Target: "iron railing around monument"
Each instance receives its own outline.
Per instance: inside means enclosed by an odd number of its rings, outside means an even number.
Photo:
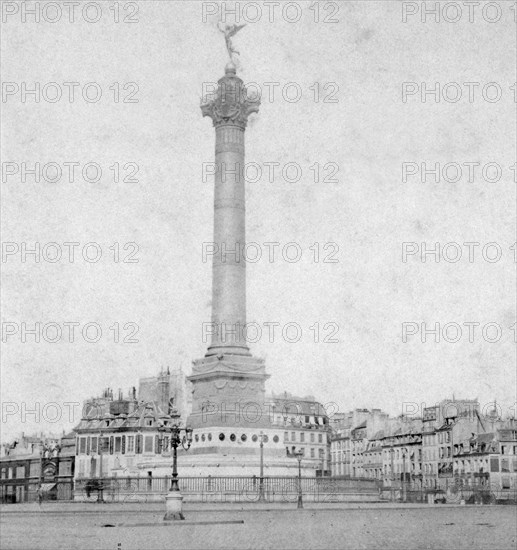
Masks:
[[[166,495],[169,490],[171,480],[170,476],[134,477],[79,478],[75,480],[75,495],[82,495],[87,499],[95,500],[101,490],[105,501],[129,501],[141,495]],[[212,495],[221,494],[226,495],[233,494],[252,500],[259,495],[260,480],[259,476],[208,476],[206,477],[179,477],[178,481],[181,492],[185,495]],[[318,477],[316,478],[301,478],[302,494],[315,496],[352,493],[373,493],[378,491],[379,483],[375,480],[371,480],[347,478]],[[298,490],[298,477],[263,477],[264,496],[268,499],[280,495],[287,495],[296,494]]]

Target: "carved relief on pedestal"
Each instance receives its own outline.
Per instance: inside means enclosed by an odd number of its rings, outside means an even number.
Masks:
[[[244,374],[242,375],[250,374],[263,375],[267,377],[265,373],[265,363],[263,359],[252,357],[241,357],[237,358],[227,355],[220,355],[193,361],[193,368],[192,375],[215,373]]]

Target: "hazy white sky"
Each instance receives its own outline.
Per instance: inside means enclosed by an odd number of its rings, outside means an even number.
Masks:
[[[298,2],[301,18],[278,10],[270,23],[264,4],[262,18],[239,32],[233,43],[241,53],[240,77],[264,89],[260,111],[247,126],[247,160],[263,167],[262,179],[247,185],[247,239],[262,245],[262,260],[248,265],[248,320],[263,323],[296,323],[303,330],[299,342],[288,343],[277,328],[274,343],[264,334],[251,351],[266,358],[270,390],[314,395],[323,402],[336,402],[342,411],[357,407],[379,407],[398,415],[406,402],[430,405],[448,396],[479,398],[482,405],[497,398],[506,411],[515,403],[515,258],[515,168],[516,116],[514,96],[516,39],[511,3],[501,2],[500,21],[481,4],[471,23],[465,10],[457,23],[411,15],[403,22],[401,2],[320,2],[320,23],[310,2]],[[203,177],[203,163],[213,162],[214,132],[210,119],[202,119],[199,104],[204,84],[221,78],[226,60],[224,40],[214,25],[222,12],[204,19],[202,2],[142,1],[135,16],[121,7],[117,24],[112,2],[99,2],[103,9],[99,22],[87,23],[80,10],[71,24],[65,11],[56,23],[6,13],[2,36],[4,88],[2,108],[2,159],[4,163],[2,190],[2,241],[19,247],[60,243],[64,258],[54,263],[15,253],[3,259],[2,322],[19,324],[20,330],[2,345],[2,436],[59,426],[20,412],[50,403],[79,402],[109,386],[127,388],[169,364],[189,371],[191,361],[204,355],[202,323],[210,320],[211,265],[202,261],[202,243],[212,241],[213,181]],[[403,244],[458,243],[462,256],[457,262],[401,255]],[[20,174],[23,162],[31,169],[35,163],[80,163],[72,183],[66,173],[55,184]],[[21,324],[56,323],[64,330],[60,342],[21,342]],[[436,343],[433,335],[402,338],[402,323],[457,324],[464,330],[456,343],[456,324]],[[432,175],[401,175],[403,166],[463,164],[461,177],[455,183],[455,165],[437,183]],[[98,343],[87,343],[80,333],[86,323],[96,323],[104,330]],[[119,323],[121,340],[131,332],[125,323],[138,324],[137,343],[115,343],[114,323]],[[291,241],[301,246],[301,260],[292,263],[282,259],[282,247]],[[113,243],[120,243],[120,260],[133,251],[122,246],[135,241],[137,263],[114,262]],[[103,257],[93,264],[82,259],[83,245],[97,242]],[[85,181],[80,172],[89,161],[103,168],[99,182]],[[281,172],[287,163],[297,163],[302,173],[298,182],[287,182]],[[40,102],[15,90],[40,84]],[[429,93],[422,102],[422,82],[430,89],[438,82],[441,100]],[[268,261],[266,242],[280,242],[273,264]],[[335,246],[323,248],[327,242],[338,245],[337,263],[322,262]],[[321,341],[330,331],[327,322],[339,328],[333,344]],[[64,242],[80,243],[70,264]],[[280,163],[273,182],[269,182],[266,163]],[[80,323],[70,344],[65,323]],[[78,82],[73,103],[64,82]],[[471,262],[464,242],[478,243]],[[90,98],[103,91],[98,103],[83,99],[84,84]],[[264,82],[277,82],[271,102]],[[471,182],[466,163],[479,163]],[[469,342],[468,323],[480,323]],[[459,247],[450,244],[446,252],[452,260]],[[114,181],[114,163],[120,164],[120,180]],[[414,92],[403,100],[403,82]],[[320,342],[315,340],[315,324],[320,323]],[[56,248],[47,247],[44,253],[52,259]],[[319,181],[315,181],[315,162],[320,164]],[[121,22],[125,16],[139,21],[133,24]],[[57,88],[64,95],[52,104]],[[325,16],[339,22],[323,23]]]

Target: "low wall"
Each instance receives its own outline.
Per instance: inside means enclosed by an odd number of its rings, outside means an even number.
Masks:
[[[374,493],[359,492],[355,493],[348,492],[346,493],[308,494],[302,494],[303,502],[314,503],[357,502],[377,502],[381,501],[378,491]],[[183,494],[184,502],[245,503],[251,503],[260,501],[258,495],[246,495],[246,494],[227,491],[228,492],[208,493],[197,493]],[[166,494],[148,493],[140,493],[136,494],[120,494],[116,495],[110,494],[103,494],[103,500],[108,503],[113,502],[125,502],[129,503],[140,502],[164,502]],[[297,492],[296,493],[283,494],[265,495],[265,502],[286,503],[291,503],[296,504],[298,496]],[[87,497],[84,495],[77,495],[74,500],[78,502],[96,502],[98,498],[97,494]]]

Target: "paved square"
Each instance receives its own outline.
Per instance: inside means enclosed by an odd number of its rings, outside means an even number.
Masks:
[[[25,506],[26,512],[17,511],[17,506],[4,507],[1,519],[1,550],[22,549],[111,549],[115,550],[144,549],[326,549],[469,549],[516,549],[517,506],[471,506],[399,507],[391,505],[347,506],[329,508],[315,507],[298,510],[289,505],[274,508],[206,505],[192,504],[185,506],[186,521],[166,524],[162,521],[163,511],[160,506],[91,505],[87,507],[72,504],[53,508],[50,504],[39,511],[37,506]]]

